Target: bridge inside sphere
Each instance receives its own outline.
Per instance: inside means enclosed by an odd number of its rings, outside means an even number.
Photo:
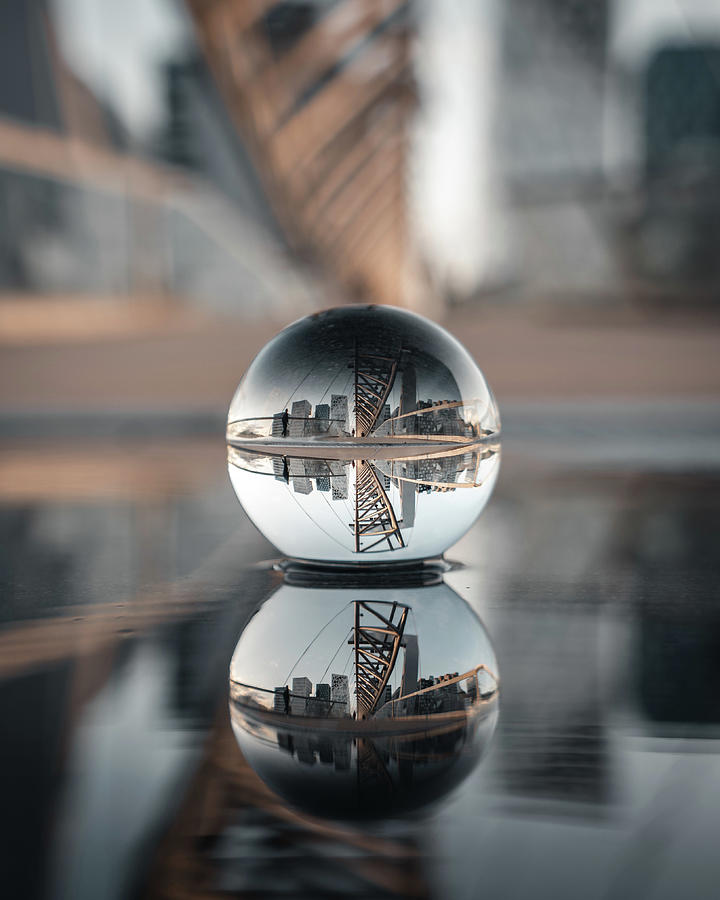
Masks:
[[[399,360],[391,357],[360,353],[356,342],[355,349],[354,369],[355,379],[354,387],[355,403],[356,435],[361,438],[371,434],[382,414],[384,406],[390,395],[398,369]]]
[[[396,550],[405,546],[402,532],[393,507],[384,489],[372,464],[362,461],[358,461],[356,476],[355,505],[354,521],[352,526],[355,540],[355,552],[370,552],[380,546],[384,549]],[[383,546],[386,542],[387,548]]]
[[[383,700],[385,689],[396,664],[410,607],[390,601],[354,601],[354,624],[352,641],[354,653],[356,685],[357,719],[366,718],[372,715]]]

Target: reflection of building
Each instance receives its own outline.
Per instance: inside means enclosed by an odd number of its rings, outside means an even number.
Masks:
[[[400,488],[402,521],[404,528],[413,528],[415,520],[415,494],[416,492],[415,485],[405,481],[401,481],[399,486]]]
[[[348,495],[347,469],[350,463],[343,461],[306,458],[284,457],[273,457],[271,461],[273,474],[276,480],[292,483],[295,493],[308,494],[312,492],[314,478],[317,490],[323,492],[330,492],[333,487],[332,499],[346,499]]]
[[[331,677],[331,699],[333,703],[332,712],[332,716],[344,716],[349,714],[349,680],[347,675],[335,674],[334,672]]]
[[[315,735],[299,735],[278,731],[277,736],[277,746],[292,756],[296,755],[299,761],[312,765],[316,763],[316,753],[318,761],[325,765],[332,765],[336,771],[348,771],[350,767],[351,755],[351,740],[345,737],[336,736],[330,737]]]
[[[309,738],[302,736],[300,738],[295,740],[295,747],[297,760],[307,765],[315,765],[316,761],[315,752],[313,748],[311,747]]]
[[[273,457],[272,462],[273,472],[275,480],[288,482],[290,474],[288,460],[284,457]]]
[[[462,454],[455,454],[442,457],[416,458],[404,460],[378,461],[374,464],[385,475],[389,475],[397,485],[404,501],[406,494],[431,490],[452,490],[454,485],[465,487],[478,486],[484,482],[485,474],[481,469],[481,464],[495,456],[498,451],[498,445],[487,445]],[[405,509],[403,505],[403,527],[409,527],[412,523],[405,514]]]
[[[306,477],[298,477],[296,476],[292,478],[293,489],[296,493],[309,494],[312,492],[312,484],[310,479]]]
[[[348,497],[347,475],[345,473],[341,475],[333,478],[332,487],[332,500],[347,499]]]

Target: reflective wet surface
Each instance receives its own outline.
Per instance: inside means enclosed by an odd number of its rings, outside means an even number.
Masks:
[[[635,454],[594,453],[583,429],[570,433],[549,412],[542,418],[547,437],[531,422],[503,441],[503,467],[491,504],[452,549],[443,586],[407,587],[398,568],[387,588],[315,590],[310,577],[296,581],[269,563],[276,552],[243,515],[226,480],[223,446],[211,441],[67,441],[55,459],[35,445],[3,445],[2,509],[3,626],[0,635],[0,711],[4,724],[2,786],[7,809],[1,855],[10,897],[342,896],[471,898],[477,896],[711,898],[717,894],[720,761],[720,620],[716,600],[720,474],[711,452],[692,452],[693,428],[680,426],[673,452],[657,453],[658,439],[631,416],[624,436]],[[301,596],[317,602],[364,603],[392,602],[414,608],[421,677],[463,674],[493,653],[500,685],[497,713],[475,721],[465,687],[459,732],[401,740],[394,735],[323,737],[302,725],[309,712],[337,731],[337,719],[322,715],[334,672],[314,634],[333,615],[301,616]],[[300,716],[283,709],[272,722],[237,708],[227,674],[247,622],[246,637],[287,647],[288,668],[258,684],[272,691],[305,676],[313,684]],[[369,807],[380,809],[390,784],[402,801],[390,818],[328,820],[319,783],[348,777],[356,776],[346,795],[357,799],[359,771]],[[463,635],[419,621],[423,598],[439,590],[468,613],[486,649],[463,651]],[[262,615],[276,608],[280,621],[261,634]],[[278,765],[264,772],[261,756],[270,750]],[[402,783],[402,767],[410,761],[413,778]],[[314,648],[289,672],[309,642]]]

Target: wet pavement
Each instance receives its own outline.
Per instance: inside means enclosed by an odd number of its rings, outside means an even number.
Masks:
[[[228,481],[222,440],[134,436],[63,441],[52,449],[16,437],[0,446],[1,560],[0,711],[4,725],[1,777],[5,805],[2,870],[9,897],[87,898],[248,896],[353,897],[715,898],[720,880],[720,860],[715,850],[720,820],[720,613],[717,603],[720,463],[712,414],[678,406],[673,411],[674,436],[664,432],[662,412],[623,413],[610,442],[597,443],[612,415],[608,410],[561,410],[536,421],[531,410],[506,415],[502,467],[494,495],[483,515],[447,556],[454,562],[443,581],[479,615],[494,649],[500,677],[499,716],[483,756],[451,794],[419,813],[363,823],[328,820],[299,812],[266,785],[250,767],[233,735],[228,704],[228,672],[233,651],[251,614],[285,585],[272,548],[242,513]]]

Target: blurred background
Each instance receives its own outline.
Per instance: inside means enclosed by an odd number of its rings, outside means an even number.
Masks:
[[[706,842],[720,824],[701,795],[718,773],[720,628],[716,608],[720,405],[720,5],[709,0],[3,0],[0,16],[0,708],[10,727],[4,739],[3,792],[17,812],[9,823],[9,877],[26,897],[214,896],[214,892],[301,896],[472,896],[478,859],[496,895],[609,896],[710,896],[718,874]],[[226,725],[226,666],[242,624],[274,581],[250,566],[275,552],[243,515],[226,480],[223,435],[229,399],[254,353],[287,322],[326,306],[355,302],[394,303],[438,320],[465,343],[489,379],[503,414],[504,465],[494,501],[454,555],[472,567],[452,584],[481,613],[498,648],[504,705],[494,752],[456,804],[416,831],[397,826],[381,838],[303,821],[272,798],[241,758]],[[646,869],[658,847],[666,851],[664,879],[648,884]]]
[[[462,334],[502,399],[513,397],[708,395],[717,389],[715,338],[720,272],[717,238],[720,221],[720,11],[712,0],[642,0],[584,3],[571,0],[408,2],[397,0],[246,0],[129,0],[120,7],[103,0],[6,0],[1,14],[0,101],[2,413],[191,410],[215,414],[224,409],[251,354],[280,326],[318,307],[360,301],[398,304],[428,314]]]

